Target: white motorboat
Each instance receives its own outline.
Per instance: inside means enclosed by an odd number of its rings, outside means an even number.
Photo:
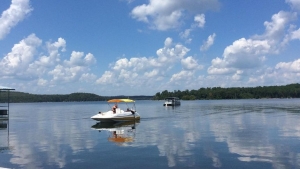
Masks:
[[[175,97],[168,97],[166,98],[165,99],[165,104],[164,102],[163,106],[177,106],[181,104],[179,98]]]
[[[118,122],[127,121],[138,120],[140,119],[140,115],[136,112],[135,104],[135,101],[130,99],[111,99],[113,100],[108,100],[108,103],[115,103],[115,105],[111,108],[113,109],[106,112],[100,112],[97,114],[91,117],[91,119],[102,122]],[[121,110],[123,109],[119,108],[119,103],[125,103],[127,108],[126,110]],[[127,103],[131,103],[132,105],[131,109],[127,104]]]

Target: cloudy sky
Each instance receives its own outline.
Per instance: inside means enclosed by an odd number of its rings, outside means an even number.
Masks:
[[[283,85],[300,82],[300,0],[265,0],[261,1],[243,0],[226,1],[222,0],[110,0],[103,1],[93,0],[86,1],[60,0],[43,1],[34,0],[2,0],[0,6],[0,86],[6,86],[14,88],[18,91],[40,94],[66,94],[76,92],[89,92],[101,95],[153,95],[164,90],[185,90],[198,89],[202,87],[248,87],[278,85]]]

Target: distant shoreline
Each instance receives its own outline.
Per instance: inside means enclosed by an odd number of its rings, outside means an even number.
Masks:
[[[300,84],[296,83],[294,84],[290,84],[282,86],[269,86],[247,87],[233,87],[229,88],[213,87],[201,88],[197,90],[186,90],[182,91],[178,90],[170,91],[166,90],[159,92],[155,94],[153,99],[157,100],[161,100],[167,97],[177,97],[182,100],[206,100],[239,99],[261,99],[266,98],[264,99],[277,98],[300,98]]]
[[[77,102],[98,101],[104,101],[115,98],[129,98],[135,100],[150,100],[154,97],[152,96],[100,96],[95,94],[89,93],[81,93],[61,94],[33,94],[15,91],[10,91],[10,103],[25,103],[46,102]],[[7,93],[2,91],[0,97],[0,103],[7,102]]]
[[[277,86],[239,87],[223,88],[219,87],[207,88],[201,88],[197,90],[186,90],[182,91],[178,90],[170,91],[166,90],[157,93],[153,96],[137,95],[139,96],[126,96],[122,95],[116,96],[101,96],[91,93],[82,93],[60,94],[33,94],[15,91],[10,91],[10,103],[23,103],[46,102],[75,102],[98,101],[105,101],[110,99],[119,98],[127,98],[135,100],[163,100],[167,97],[177,97],[181,100],[223,100],[246,99],[271,99],[300,98],[300,84],[296,83],[282,86]],[[7,102],[7,94],[4,90],[0,94],[0,103]]]

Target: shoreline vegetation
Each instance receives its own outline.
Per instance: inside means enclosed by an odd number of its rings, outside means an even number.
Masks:
[[[118,96],[100,96],[95,94],[89,93],[82,93],[60,94],[33,94],[15,91],[10,91],[10,102],[13,103],[43,102],[64,102],[105,101],[110,99],[119,98],[127,98],[135,100],[163,100],[167,97],[177,97],[182,100],[210,100],[233,99],[252,99],[275,98],[300,98],[300,84],[296,83],[283,86],[277,86],[239,87],[223,88],[219,87],[205,88],[201,88],[197,90],[188,90],[182,91],[178,90],[170,91],[166,90],[157,93],[153,96],[126,96],[122,95]],[[7,102],[7,96],[8,96],[6,91],[0,91],[0,103]]]
[[[172,92],[165,91],[156,93],[153,99],[155,100],[159,100],[163,99],[167,97],[177,97],[183,100],[210,100],[233,99],[253,99],[276,98],[300,98],[300,84],[296,83],[294,84],[290,84],[283,86],[274,86],[242,87],[220,88],[222,87],[205,88],[201,88],[197,90],[188,90],[182,91],[176,90]]]
[[[81,93],[61,94],[33,94],[16,91],[10,91],[9,96],[10,94],[10,103],[20,103],[41,102],[75,102],[96,101],[105,101],[116,98],[128,98],[136,100],[150,100],[154,97],[152,96],[100,96],[96,94],[90,93]],[[7,98],[8,96],[6,91],[1,91],[0,96],[0,103],[7,102]]]

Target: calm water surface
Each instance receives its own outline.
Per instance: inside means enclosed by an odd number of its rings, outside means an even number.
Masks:
[[[136,105],[141,118],[139,122],[127,124],[102,125],[89,118],[99,111],[105,111],[109,109],[107,102],[50,103],[23,103],[10,105],[10,120],[6,129],[5,122],[0,122],[0,167],[9,168],[147,168],[241,168],[281,168],[300,168],[300,99],[268,99],[264,100],[231,100],[209,101],[182,101],[182,105],[174,108],[170,107],[163,107],[163,101],[137,101]]]

